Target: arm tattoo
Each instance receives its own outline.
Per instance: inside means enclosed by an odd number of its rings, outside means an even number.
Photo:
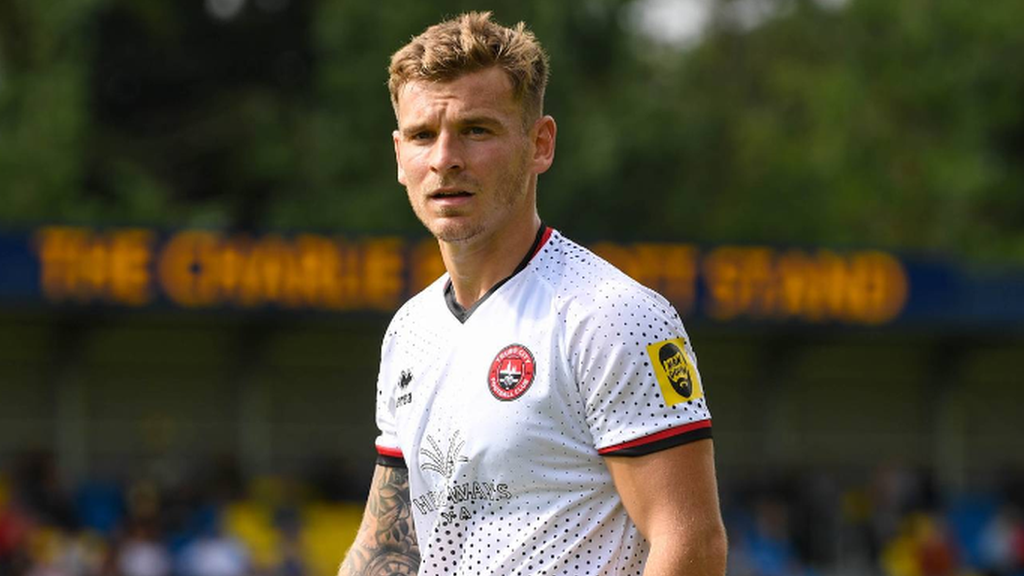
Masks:
[[[355,541],[341,566],[338,576],[415,576],[420,562],[420,554],[413,523],[409,490],[408,471],[402,468],[378,467],[370,492],[364,517]]]

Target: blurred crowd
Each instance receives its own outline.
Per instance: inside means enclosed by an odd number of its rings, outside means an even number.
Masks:
[[[0,575],[65,576],[239,576],[244,575],[331,576],[355,533],[363,509],[359,489],[349,486],[344,471],[303,479],[245,478],[229,459],[202,466],[204,472],[175,483],[136,479],[63,485],[50,455],[28,454],[0,470]],[[979,493],[950,496],[938,492],[928,474],[899,466],[880,468],[862,479],[840,478],[818,471],[791,471],[776,477],[723,488],[723,504],[730,540],[729,574],[736,576],[970,576],[1024,576],[1024,483],[1006,473],[1004,485]]]
[[[266,477],[245,479],[231,460],[208,463],[192,476],[172,482],[137,479],[84,482],[71,488],[62,484],[52,458],[45,454],[31,454],[21,457],[7,470],[0,470],[0,575],[63,576],[151,576],[334,575],[342,554],[354,536],[364,506],[345,483],[344,473],[298,480]]]
[[[837,576],[874,575],[897,576],[1024,576],[1024,485],[1019,474],[1005,473],[1000,487],[954,495],[942,494],[929,473],[900,466],[883,466],[858,479],[808,471],[786,473],[774,478],[724,491],[726,521],[730,537],[729,575],[738,576],[772,576],[795,575]]]

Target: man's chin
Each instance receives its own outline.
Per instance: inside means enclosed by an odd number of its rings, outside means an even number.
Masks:
[[[469,241],[478,236],[483,231],[479,226],[465,225],[461,225],[453,223],[447,223],[432,227],[431,231],[435,238],[442,242],[451,243],[457,243]]]

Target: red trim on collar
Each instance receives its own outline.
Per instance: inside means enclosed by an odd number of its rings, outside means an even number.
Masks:
[[[549,239],[552,234],[553,228],[545,226],[545,229],[541,237],[541,238],[533,252],[530,255],[530,260],[536,256],[540,251]]]

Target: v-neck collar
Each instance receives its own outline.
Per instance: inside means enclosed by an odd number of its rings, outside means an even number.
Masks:
[[[541,223],[533,243],[523,259],[509,276],[496,283],[479,299],[469,308],[465,308],[456,301],[453,284],[450,278],[446,281],[443,292],[445,301],[449,310],[458,321],[464,324],[478,307],[503,285],[527,267],[530,262],[549,238],[553,230]]]

